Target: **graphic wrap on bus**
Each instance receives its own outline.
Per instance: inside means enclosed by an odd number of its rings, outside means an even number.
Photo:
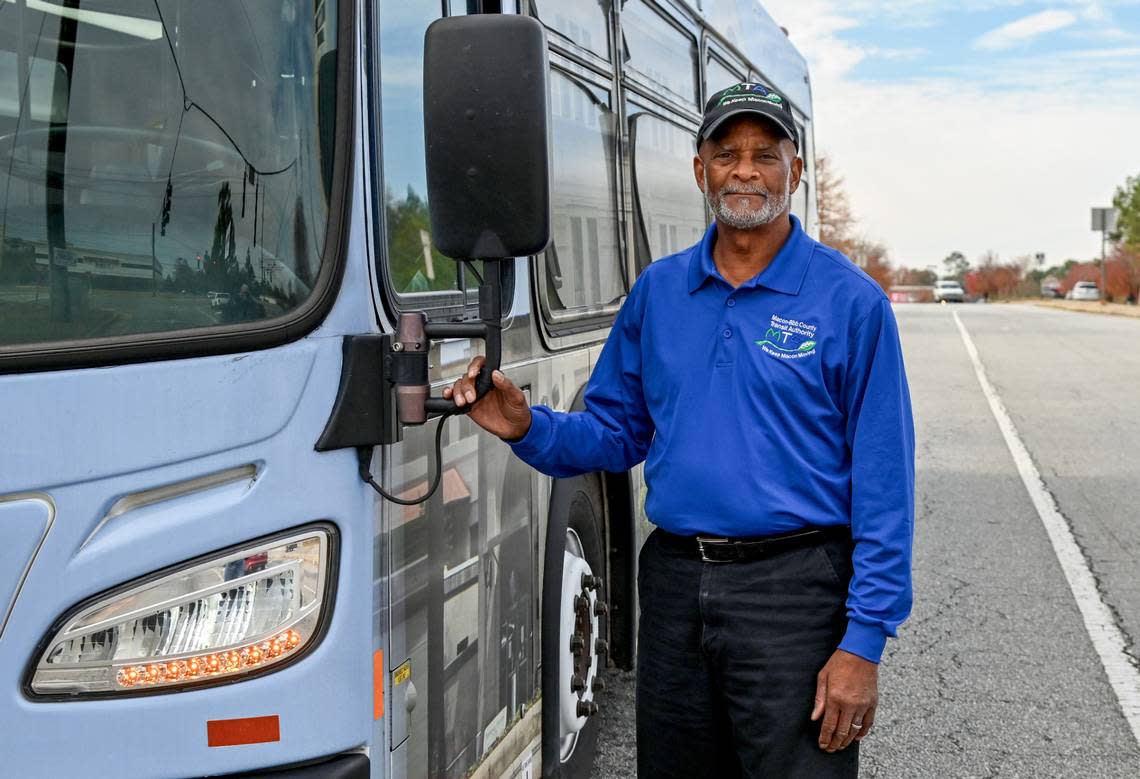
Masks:
[[[597,669],[631,664],[636,628],[636,554],[648,528],[640,469],[555,482],[530,470],[463,416],[444,421],[441,463],[434,459],[435,422],[405,429],[402,442],[375,449],[371,475],[389,491],[406,498],[421,496],[439,466],[441,487],[424,504],[405,507],[383,502],[360,479],[354,450],[314,451],[339,393],[345,336],[392,332],[399,312],[422,311],[440,322],[476,317],[475,273],[436,251],[430,235],[422,117],[423,35],[433,19],[481,8],[536,16],[547,32],[550,63],[553,241],[546,253],[516,260],[504,277],[503,368],[536,404],[575,409],[613,318],[637,275],[655,259],[692,244],[710,218],[692,177],[693,136],[707,95],[737,81],[764,82],[788,97],[805,141],[805,176],[792,207],[815,232],[810,91],[804,61],[764,12],[732,0],[704,0],[701,10],[673,1],[499,3],[291,0],[275,3],[14,2],[0,3],[0,542],[0,679],[1,753],[14,775],[197,776],[238,773],[306,763],[372,777],[588,777],[606,697]],[[432,391],[452,383],[481,346],[451,339],[430,351]],[[563,599],[544,604],[544,586],[558,580]],[[290,540],[317,532],[321,554]],[[549,643],[564,627],[590,641]],[[321,574],[328,588],[289,587]]]

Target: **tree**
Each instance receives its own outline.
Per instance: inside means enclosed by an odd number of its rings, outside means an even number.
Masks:
[[[820,154],[816,160],[816,181],[820,229],[820,241],[826,245],[843,250],[844,245],[851,239],[855,222],[842,177],[837,174],[829,157]]]
[[[941,261],[944,268],[944,276],[962,281],[969,267],[969,263],[965,256],[959,251],[954,251]]]
[[[903,266],[893,272],[892,279],[894,284],[902,286],[933,286],[937,280],[937,275],[932,269],[914,269]]]
[[[1009,298],[1032,293],[1032,283],[1026,283],[1024,262],[1019,260],[1002,264],[994,251],[987,251],[979,259],[974,270],[966,272],[963,282],[965,290],[971,295],[989,298]]]
[[[816,160],[816,181],[820,226],[820,242],[842,252],[867,273],[888,292],[892,282],[892,273],[885,246],[854,234],[855,221],[842,177],[838,175],[827,155],[819,155]]]
[[[385,200],[387,235],[387,246],[390,271],[395,288],[402,292],[422,290],[427,282],[434,289],[456,289],[456,264],[444,257],[432,246],[430,250],[433,258],[434,281],[427,278],[422,235],[429,233],[429,214],[426,201],[409,185],[404,199],[398,200],[390,193],[386,193]]]
[[[257,283],[256,274],[252,264],[250,248],[247,247],[243,269],[243,275],[245,276],[247,284],[251,285],[251,289]]]
[[[205,254],[203,266],[209,290],[236,292],[239,284],[235,277],[238,271],[238,264],[236,256],[236,237],[229,182],[221,184],[217,198],[218,209],[210,251]]]
[[[1140,295],[1140,247],[1133,249],[1125,245],[1119,245],[1113,251],[1106,264],[1106,293],[1111,299],[1119,301],[1126,300],[1135,302]]]
[[[1135,250],[1140,250],[1140,175],[1127,177],[1126,183],[1118,188],[1113,199],[1113,205],[1117,212],[1116,232],[1114,239],[1119,241],[1129,248]]]
[[[863,238],[848,240],[845,250],[849,257],[879,284],[886,291],[890,291],[892,279],[892,272],[887,256],[887,250],[883,245]]]

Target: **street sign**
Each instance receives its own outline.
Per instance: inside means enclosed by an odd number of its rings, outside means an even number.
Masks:
[[[1039,267],[1044,265],[1045,261],[1045,252],[1037,252],[1035,255],[1035,261]]]
[[[1092,230],[1108,233],[1115,231],[1116,215],[1114,208],[1092,208],[1091,216]]]

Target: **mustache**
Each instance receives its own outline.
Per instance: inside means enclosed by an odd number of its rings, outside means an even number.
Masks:
[[[768,189],[760,185],[737,185],[733,186],[727,186],[720,189],[717,194],[722,198],[727,195],[760,195],[766,198],[770,197],[770,193]]]

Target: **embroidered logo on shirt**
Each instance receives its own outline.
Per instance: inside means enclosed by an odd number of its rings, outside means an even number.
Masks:
[[[817,344],[816,337],[817,325],[773,315],[763,339],[754,341],[765,353],[780,359],[799,359],[807,357],[815,353]]]

